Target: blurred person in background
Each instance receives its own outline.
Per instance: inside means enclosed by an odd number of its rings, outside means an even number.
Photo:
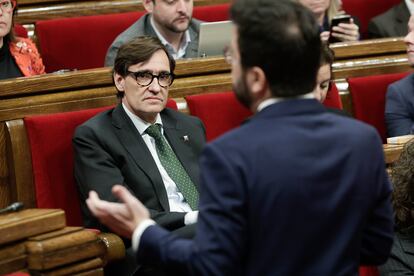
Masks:
[[[14,18],[17,8],[17,2],[14,0],[1,0],[0,3],[0,79],[5,79],[18,77],[31,76],[45,73],[45,69],[42,60],[34,43],[28,38],[17,37],[14,32],[13,28],[14,24]]]

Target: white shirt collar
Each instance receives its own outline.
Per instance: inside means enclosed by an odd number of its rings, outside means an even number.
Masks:
[[[314,99],[315,97],[313,92],[294,97],[278,98],[271,98],[267,99],[260,103],[257,109],[257,113],[258,112],[271,105],[277,103],[288,100],[297,99]]]
[[[410,13],[410,14],[414,14],[414,2],[413,4],[412,0],[405,0],[405,2],[407,6]]]
[[[141,119],[141,118],[134,114],[122,103],[122,106],[130,119],[131,119],[134,125],[139,132],[141,136],[146,134],[145,131],[151,124]],[[155,123],[157,123],[161,125],[162,126],[163,125],[162,122],[160,114],[158,112]],[[161,132],[163,135],[163,128],[161,128]]]
[[[153,18],[151,15],[150,20],[151,26],[152,26],[156,34],[160,40],[162,44],[166,47],[174,59],[178,59],[182,58],[185,54],[188,46],[191,41],[190,34],[188,29],[184,32],[184,36],[182,40],[179,48],[177,52],[171,43],[169,43],[162,35],[158,30],[153,20]]]

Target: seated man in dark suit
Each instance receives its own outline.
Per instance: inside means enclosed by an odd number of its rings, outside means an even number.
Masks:
[[[149,36],[158,37],[172,56],[176,59],[197,57],[199,34],[199,29],[200,21],[192,18],[193,4],[193,0],[143,0],[142,3],[145,9],[148,13],[144,15],[116,38],[108,50],[105,61],[105,66],[112,66],[117,52],[120,46],[129,41],[140,36]]]
[[[401,0],[401,2],[385,12],[375,17],[369,22],[368,27],[368,38],[375,38],[396,37],[405,36],[407,33],[407,23],[409,19],[410,15],[414,10],[414,0]]]
[[[386,96],[385,111],[385,118],[387,129],[387,133],[388,137],[392,137],[410,134],[414,134],[414,74],[410,74],[404,78],[389,85]],[[411,16],[408,25],[408,33],[404,39],[407,47],[408,60],[412,67],[414,64],[414,16]]]
[[[89,212],[85,204],[89,191],[96,190],[102,198],[111,201],[117,200],[110,192],[115,183],[123,185],[145,204],[154,220],[167,229],[177,232],[180,236],[190,238],[194,237],[194,224],[198,216],[197,205],[198,197],[197,186],[199,179],[198,157],[205,143],[205,132],[204,127],[199,119],[165,107],[167,102],[169,88],[174,78],[175,61],[157,38],[147,37],[133,40],[121,47],[115,61],[113,77],[120,102],[115,108],[97,115],[77,128],[73,140],[75,152],[75,176],[80,193],[85,226],[101,228],[98,222]]]
[[[385,262],[391,249],[393,229],[390,184],[386,173],[381,139],[374,128],[359,121],[327,112],[311,93],[316,84],[316,76],[319,68],[321,43],[318,25],[312,13],[301,5],[290,0],[235,0],[230,12],[234,23],[230,50],[225,57],[231,64],[234,90],[238,99],[255,113],[245,124],[208,144],[201,157],[200,210],[196,236],[193,240],[181,239],[154,223],[145,207],[122,186],[114,186],[113,191],[121,202],[117,203],[101,200],[92,190],[87,203],[94,215],[115,231],[132,238],[138,259],[145,262],[162,262],[179,275],[357,275],[359,264],[379,265]]]

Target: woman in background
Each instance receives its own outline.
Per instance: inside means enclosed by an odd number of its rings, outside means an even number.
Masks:
[[[392,168],[391,175],[391,179],[393,186],[393,202],[395,222],[395,236],[393,245],[391,255],[386,264],[380,267],[380,275],[414,275],[414,140],[410,140],[404,147],[399,159]]]
[[[45,69],[42,60],[34,43],[30,39],[26,38],[16,37],[13,30],[14,20],[14,16],[17,4],[15,0],[0,0],[0,79],[4,79],[27,76],[31,76],[45,73]]]
[[[360,36],[359,32],[359,28],[354,22],[353,18],[350,19],[349,23],[341,23],[337,26],[333,26],[332,33],[330,33],[331,22],[333,18],[337,15],[341,14],[340,10],[341,6],[340,0],[293,0],[300,3],[309,9],[313,12],[320,26],[321,30],[321,40],[326,41],[329,39],[330,35],[335,38],[339,41],[354,41],[358,40]]]

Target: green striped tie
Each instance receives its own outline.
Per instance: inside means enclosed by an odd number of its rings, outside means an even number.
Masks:
[[[161,133],[161,124],[153,124],[144,131],[149,135],[154,138],[156,146],[157,153],[162,164],[168,174],[175,183],[187,202],[193,210],[198,210],[198,193],[196,188],[194,184],[178,159],[176,155],[172,149],[168,144],[164,137]]]

